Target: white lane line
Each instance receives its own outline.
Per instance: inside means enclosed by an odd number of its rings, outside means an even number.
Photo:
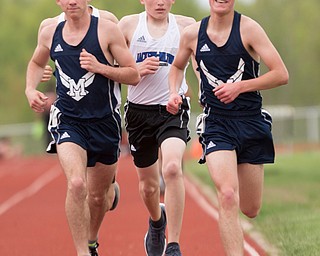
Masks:
[[[15,194],[7,200],[0,204],[0,216],[19,203],[27,198],[32,196],[38,192],[41,189],[56,178],[61,174],[60,168],[57,167],[60,165],[56,165],[50,169],[33,182],[33,183],[26,188],[22,190],[21,190]]]
[[[211,205],[199,191],[196,185],[193,183],[185,176],[184,181],[185,181],[185,185],[188,189],[185,190],[201,208],[210,216],[216,221],[218,221],[219,215],[218,210]],[[259,253],[246,241],[244,241],[244,249],[252,256],[259,256]]]

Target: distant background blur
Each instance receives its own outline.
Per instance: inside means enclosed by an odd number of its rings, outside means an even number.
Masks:
[[[320,5],[320,0],[299,1],[283,0],[236,0],[236,10],[255,19],[261,24],[280,53],[290,73],[289,85],[263,92],[264,106],[270,111],[274,118],[274,135],[276,143],[285,145],[289,147],[296,143],[319,144],[320,94],[319,66],[320,62],[320,35],[319,31],[320,19],[318,12]],[[36,115],[29,107],[24,92],[26,67],[36,45],[38,29],[41,21],[46,18],[58,15],[60,10],[55,1],[43,0],[1,0],[0,19],[0,42],[1,46],[0,59],[0,77],[2,78],[0,100],[0,138],[10,138],[14,144],[19,143],[22,148],[22,152],[30,154],[43,151],[46,131],[41,116]],[[99,8],[113,12],[119,19],[125,15],[140,12],[144,9],[138,0],[124,0],[120,1],[106,0],[94,0],[90,3]],[[171,12],[194,17],[197,21],[209,14],[208,0],[177,0]],[[189,69],[188,80],[193,94],[192,105],[193,121],[200,110],[197,101],[197,82],[193,73]],[[39,89],[45,91],[50,87],[54,86],[54,78],[50,82],[40,85]],[[261,74],[266,68],[262,65]],[[126,89],[123,85],[124,97]],[[194,122],[189,126],[193,128]]]

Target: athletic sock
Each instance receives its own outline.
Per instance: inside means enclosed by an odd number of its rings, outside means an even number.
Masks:
[[[159,220],[157,221],[155,221],[151,220],[152,226],[156,228],[159,228],[163,226],[164,222],[164,217],[162,213],[162,209],[161,211],[161,216]]]
[[[91,247],[96,247],[97,243],[97,240],[92,240],[94,241],[90,240],[88,242],[88,246]]]

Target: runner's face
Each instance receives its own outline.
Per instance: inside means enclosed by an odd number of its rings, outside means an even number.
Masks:
[[[57,6],[58,4],[64,13],[65,11],[66,15],[69,15],[73,16],[76,15],[83,14],[84,11],[87,10],[88,0],[56,0]]]
[[[160,19],[167,18],[167,16],[170,11],[172,6],[175,1],[176,0],[140,0],[140,3],[145,5],[145,9],[148,14],[149,15],[156,19]]]
[[[234,9],[235,0],[210,0],[210,3],[211,9],[214,13],[218,13],[223,14],[228,13]]]

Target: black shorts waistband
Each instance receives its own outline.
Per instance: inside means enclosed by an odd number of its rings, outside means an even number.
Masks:
[[[141,110],[148,110],[152,111],[159,110],[163,111],[166,110],[166,105],[155,104],[151,105],[139,104],[133,103],[127,100],[126,103],[130,108]],[[185,96],[183,95],[181,95],[183,101],[185,101],[187,100]]]
[[[160,111],[166,110],[166,106],[164,105],[157,104],[155,105],[151,105],[137,104],[127,101],[128,106],[133,109],[144,110],[149,111],[153,111],[162,110]]]

